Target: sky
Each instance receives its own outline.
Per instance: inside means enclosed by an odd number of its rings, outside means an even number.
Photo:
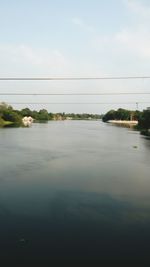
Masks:
[[[48,0],[0,0],[0,77],[101,77],[124,76],[146,76],[150,74],[150,0],[140,0],[54,0],[56,1]],[[84,112],[101,114],[106,112],[111,109],[116,109],[120,107],[131,109],[143,109],[150,105],[150,95],[143,94],[139,95],[126,95],[68,96],[41,96],[35,95],[31,96],[12,96],[0,95],[0,102],[4,101],[8,103],[27,103],[25,104],[12,104],[13,107],[20,109],[28,106],[29,108],[38,110],[42,108],[46,108],[51,112],[75,112],[79,113]],[[139,79],[137,80],[127,80],[55,81],[0,81],[0,93],[31,93],[35,94],[42,93],[121,93],[149,93],[150,79]],[[28,104],[32,102],[41,104]]]

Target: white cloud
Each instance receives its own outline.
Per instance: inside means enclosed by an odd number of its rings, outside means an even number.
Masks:
[[[143,29],[138,29],[135,31],[127,29],[120,32],[116,34],[115,38],[116,42],[120,44],[124,49],[129,51],[141,58],[147,60],[149,60],[150,58],[150,32],[145,29],[141,28]]]
[[[116,59],[122,58],[123,61],[127,59],[128,57],[130,61],[132,56],[138,60],[142,60],[142,64],[143,63],[149,64],[150,54],[150,7],[143,4],[142,2],[133,0],[123,0],[123,2],[130,12],[130,16],[131,20],[129,19],[130,23],[129,23],[123,28],[117,32],[117,31],[113,34],[109,34],[102,36],[97,36],[92,40],[92,44],[94,48],[99,49],[99,51],[103,51],[103,53],[107,52],[109,54],[113,53],[115,55]]]
[[[117,61],[117,58],[123,59],[128,57],[130,61],[132,56],[136,57],[138,60],[142,60],[146,62],[149,62],[150,58],[150,32],[148,29],[141,27],[142,28],[137,28],[136,30],[131,28],[131,29],[127,28],[115,33],[113,34],[115,35],[98,36],[96,37],[91,41],[93,48],[104,54],[107,59],[108,55],[113,54],[116,58]]]
[[[145,18],[150,18],[150,6],[147,5],[147,6],[142,3],[144,2],[133,0],[125,0],[124,2],[125,4],[128,8],[130,10],[136,14],[144,17]]]
[[[61,73],[68,72],[69,68],[69,62],[67,58],[60,51],[56,49],[52,50],[46,49],[37,49],[27,45],[22,44],[18,45],[8,45],[0,44],[0,68],[2,73],[6,64],[7,71],[8,71],[15,69],[19,71],[22,69],[28,69],[33,70],[34,74],[36,70],[37,71],[40,71],[48,73],[56,74],[56,75]],[[13,65],[13,69],[12,68]]]
[[[93,28],[92,26],[87,24],[81,19],[77,17],[74,18],[73,17],[71,21],[73,22],[71,23],[81,28],[82,30],[87,31],[93,33],[95,32],[94,26]]]
[[[84,26],[84,24],[82,20],[78,18],[73,18],[72,21],[73,24],[78,25],[82,27]]]

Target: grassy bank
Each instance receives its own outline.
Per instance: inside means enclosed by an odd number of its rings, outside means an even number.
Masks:
[[[14,123],[10,121],[6,121],[1,118],[0,119],[0,127],[3,127],[8,126],[13,124]]]

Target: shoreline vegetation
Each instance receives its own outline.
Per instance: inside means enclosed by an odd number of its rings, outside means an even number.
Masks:
[[[3,127],[8,126],[13,124],[13,122],[9,121],[7,121],[3,120],[0,116],[0,126]]]
[[[102,119],[102,115],[96,114],[89,114],[85,113],[81,114],[67,113],[49,113],[46,109],[42,109],[38,111],[34,110],[33,111],[28,108],[25,108],[21,110],[14,110],[11,106],[6,104],[7,103],[0,103],[0,127],[9,127],[7,126],[14,127],[29,126],[33,123],[37,122],[40,123],[44,123],[50,121],[55,121],[60,120],[58,121],[69,120],[97,120]]]
[[[139,130],[141,134],[145,135],[150,136],[150,108],[142,111],[133,111],[120,108],[117,110],[109,110],[106,114],[102,115],[96,114],[89,114],[85,113],[81,114],[67,113],[49,113],[46,109],[42,109],[39,111],[33,110],[33,111],[28,108],[25,108],[21,110],[14,110],[11,106],[4,103],[0,103],[0,127],[25,127],[30,125],[35,122],[44,123],[50,121],[55,121],[60,120],[58,121],[69,120],[100,120],[100,118],[104,122],[127,127],[133,127],[137,130]],[[28,122],[29,119],[29,124]]]
[[[136,120],[110,120],[107,122],[114,124],[121,125],[130,126],[134,126],[138,125],[138,121]]]
[[[149,108],[145,110],[141,111],[137,110],[136,111],[119,108],[118,110],[111,110],[106,113],[102,118],[103,122],[110,123],[123,126],[130,127],[134,127],[134,129],[138,130],[142,134],[148,136],[150,136],[150,110]]]

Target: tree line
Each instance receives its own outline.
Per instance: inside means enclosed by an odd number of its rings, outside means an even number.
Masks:
[[[93,119],[101,119],[102,117],[101,115],[95,114],[91,114],[85,113],[81,114],[69,113],[49,113],[46,109],[42,109],[39,111],[33,110],[33,111],[28,108],[25,108],[20,111],[16,111],[23,117],[26,116],[30,116],[36,121],[40,121],[57,120],[63,120],[70,119],[74,120]]]
[[[68,119],[75,120],[88,120],[101,119],[102,117],[103,122],[107,122],[110,120],[136,120],[138,121],[138,125],[137,127],[143,134],[150,135],[150,109],[148,109],[141,111],[136,110],[136,111],[119,108],[118,110],[112,110],[108,111],[105,115],[91,114],[85,113],[81,114],[67,113],[51,113],[46,110],[47,109],[42,109],[38,111],[34,110],[30,110],[29,108],[25,108],[21,110],[17,110],[13,109],[13,107],[4,103],[0,103],[0,126],[23,126],[22,122],[22,118],[26,116],[28,117],[31,116],[34,120],[36,122],[46,122],[50,120],[64,120]]]
[[[5,103],[0,103],[0,126],[21,126],[22,124],[22,118],[27,116],[27,117],[31,116],[34,120],[34,122],[46,122],[50,120],[67,120],[65,119],[78,120],[97,119],[101,119],[102,117],[101,115],[95,114],[91,114],[85,113],[81,114],[67,113],[53,113],[49,112],[45,109],[42,109],[38,111],[29,109],[30,108],[25,108],[21,110],[16,110],[11,107],[13,106],[8,105]]]
[[[142,134],[150,135],[150,109],[148,109],[141,111],[135,110],[137,111],[128,110],[120,108],[117,110],[111,110],[106,113],[102,118],[103,122],[108,122],[110,120],[137,120],[138,122],[138,126],[135,127],[140,130]]]

